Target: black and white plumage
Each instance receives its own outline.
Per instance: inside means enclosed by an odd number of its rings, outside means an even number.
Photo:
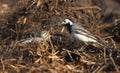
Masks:
[[[62,25],[66,26],[67,27],[69,32],[71,36],[78,40],[82,41],[86,43],[89,42],[96,43],[101,46],[105,48],[109,48],[108,47],[104,45],[101,41],[88,31],[82,27],[74,23],[69,19],[65,19],[62,23]]]

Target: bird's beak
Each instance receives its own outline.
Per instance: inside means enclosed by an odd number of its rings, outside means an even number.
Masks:
[[[63,21],[62,24],[61,22],[62,26],[65,26],[66,24],[65,25]]]
[[[63,25],[64,25],[64,22],[60,23]]]

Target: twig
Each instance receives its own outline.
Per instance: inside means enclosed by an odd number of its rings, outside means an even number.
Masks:
[[[120,72],[114,60],[110,54],[110,58],[115,68],[118,73]]]
[[[68,8],[74,10],[78,10],[89,9],[96,9],[100,10],[102,9],[97,6],[91,6],[89,7],[70,7]]]
[[[107,63],[106,58],[106,48],[104,48],[104,59],[105,65]]]
[[[3,58],[1,58],[2,68],[4,72],[5,70],[5,66],[3,62]]]
[[[66,52],[67,50],[67,52],[70,57],[72,61],[74,61],[70,53],[71,51],[64,49]]]

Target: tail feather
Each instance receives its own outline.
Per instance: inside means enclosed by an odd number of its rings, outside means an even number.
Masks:
[[[97,42],[100,46],[104,47],[109,53],[113,51],[112,50],[109,46],[104,45],[103,43]]]

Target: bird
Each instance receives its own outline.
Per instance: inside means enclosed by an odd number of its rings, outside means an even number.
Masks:
[[[66,19],[65,18],[61,24],[66,27],[67,27],[68,31],[69,32],[71,36],[80,41],[84,42],[85,44],[88,43],[95,43],[105,48],[108,48],[109,52],[110,51],[112,50],[109,50],[109,47],[105,45],[104,44],[101,40],[97,38],[90,32],[81,26],[78,25],[71,20],[72,19],[67,18]]]
[[[36,42],[40,42],[44,40],[49,40],[51,36],[49,32],[49,31],[44,30],[43,32],[42,30],[39,37],[33,37],[25,39],[19,40],[19,43],[25,43]]]

